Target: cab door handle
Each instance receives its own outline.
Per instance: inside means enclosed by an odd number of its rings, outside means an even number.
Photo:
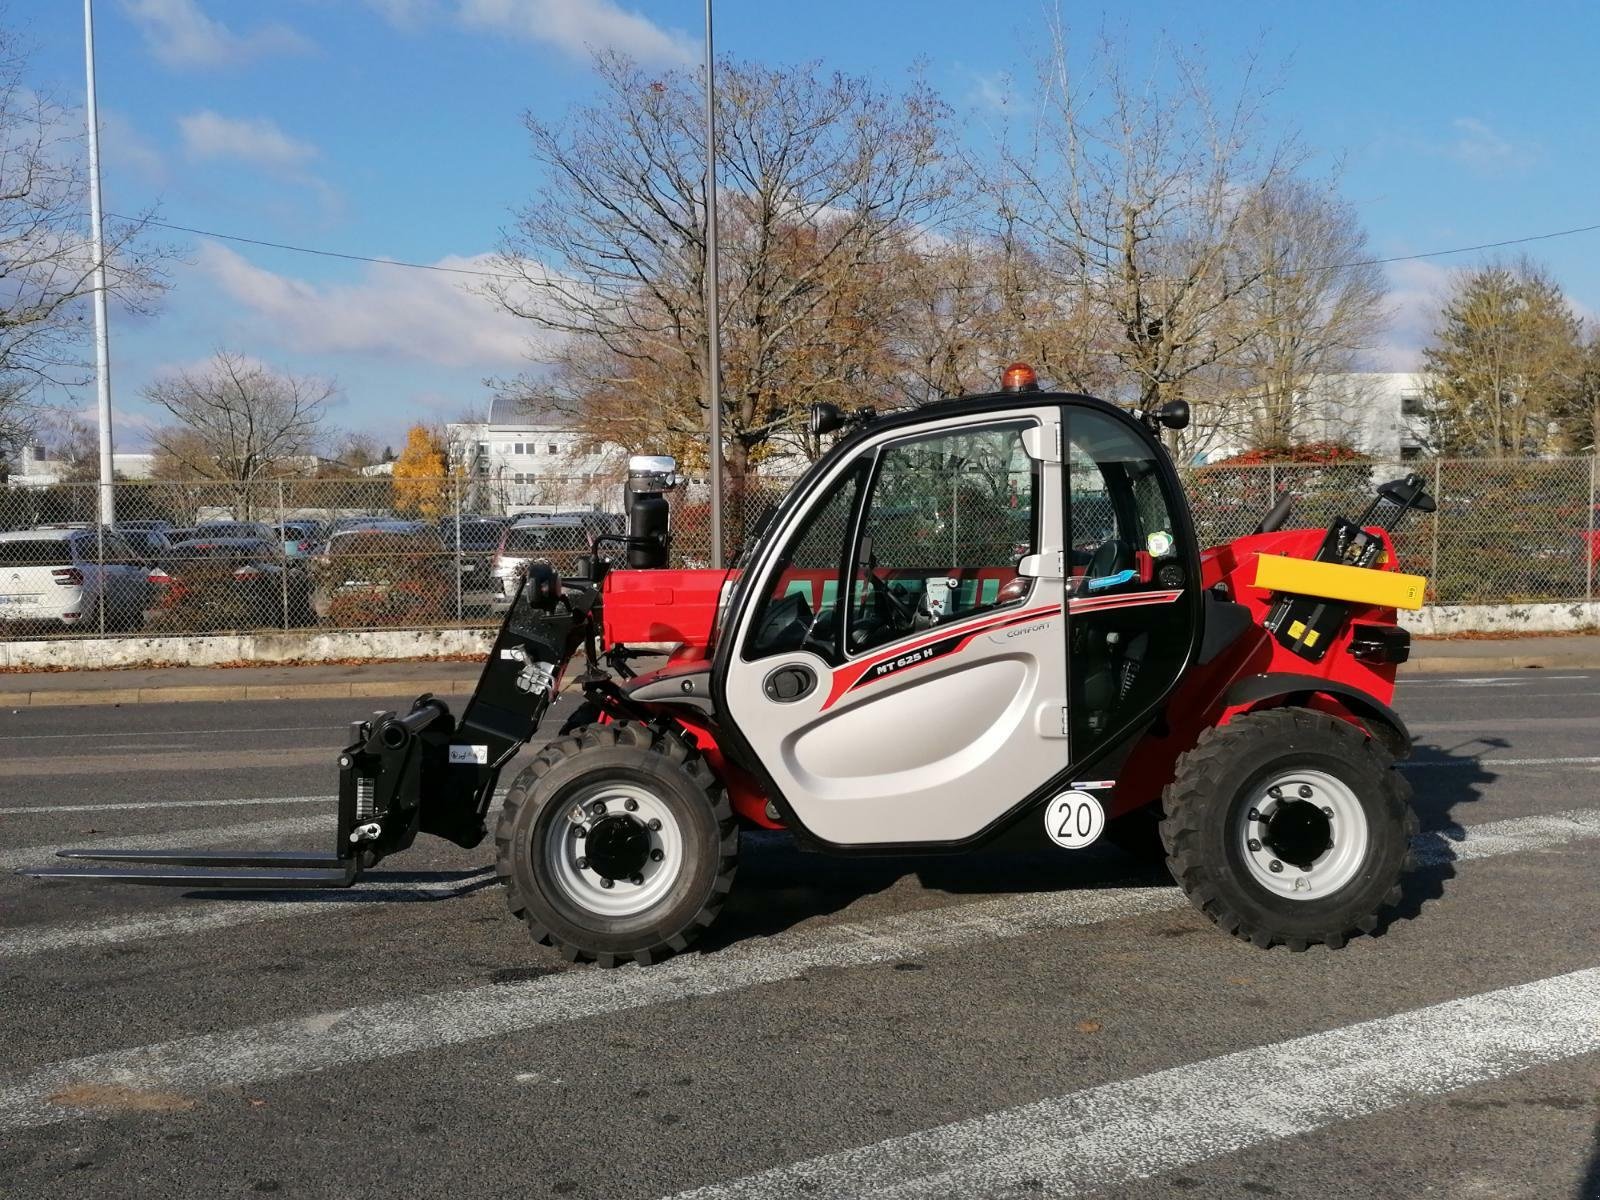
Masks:
[[[769,699],[782,704],[800,700],[816,688],[817,678],[813,671],[804,665],[790,664],[778,668],[769,674],[764,682],[764,692]]]

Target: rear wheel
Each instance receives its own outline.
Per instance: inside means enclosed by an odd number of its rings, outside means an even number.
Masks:
[[[1411,863],[1409,844],[1418,827],[1407,786],[1387,752],[1355,725],[1312,710],[1286,708],[1247,714],[1227,725],[1207,730],[1178,762],[1173,782],[1166,788],[1161,835],[1172,874],[1192,902],[1223,929],[1262,948],[1283,944],[1300,951],[1315,943],[1341,948],[1354,933],[1374,931],[1384,908],[1399,902],[1401,877]]]
[[[736,865],[738,829],[724,791],[702,759],[682,738],[637,723],[590,725],[552,743],[512,782],[495,834],[497,874],[507,886],[510,910],[527,924],[536,941],[559,947],[568,958],[612,966],[631,961],[648,964],[686,948],[714,919],[731,887]]]

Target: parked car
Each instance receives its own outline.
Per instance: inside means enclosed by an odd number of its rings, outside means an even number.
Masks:
[[[37,529],[0,534],[0,621],[70,628],[100,628],[124,630],[140,627],[153,594],[145,566],[134,550],[114,529]]]
[[[119,523],[114,528],[142,560],[148,565],[154,566],[165,562],[173,544],[163,529],[143,528],[147,523]]]
[[[603,533],[617,532],[616,519],[604,514],[558,514],[521,518],[505,529],[493,563],[493,572],[496,589],[492,599],[493,610],[503,612],[512,604],[530,562],[544,562],[561,575],[575,574],[581,557],[590,554],[593,538]]]
[[[122,532],[140,531],[147,532],[153,531],[165,533],[173,528],[173,523],[163,519],[137,519],[137,520],[116,521],[113,527]]]
[[[327,526],[321,521],[309,519],[294,519],[272,527],[275,535],[280,539],[284,553],[289,559],[302,559],[311,557],[328,536]]]
[[[193,540],[196,535],[196,529],[192,527],[174,527],[166,531],[168,542],[175,545],[184,541]]]
[[[334,533],[313,562],[312,608],[319,620],[342,626],[390,626],[437,622],[455,613],[456,585],[453,559],[435,528],[417,523],[392,522],[389,526],[365,527]]]
[[[151,623],[186,630],[277,628],[310,624],[312,619],[310,577],[299,564],[285,559],[277,539],[217,538],[186,541],[171,548],[167,563],[148,572],[156,597]]]
[[[452,517],[440,522],[439,531],[446,547],[456,558],[460,581],[462,608],[477,611],[490,609],[499,593],[499,585],[494,573],[494,558],[504,532],[511,522],[507,517],[462,517],[459,523]]]
[[[266,523],[245,521],[219,521],[200,522],[195,528],[194,535],[195,539],[243,539],[263,541],[273,541],[277,537],[272,527]]]

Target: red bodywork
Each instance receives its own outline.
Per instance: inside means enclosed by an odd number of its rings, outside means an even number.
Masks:
[[[1385,707],[1392,702],[1396,665],[1357,659],[1349,650],[1357,625],[1395,625],[1395,609],[1351,605],[1351,617],[1318,663],[1308,662],[1277,642],[1262,625],[1270,607],[1271,593],[1253,586],[1260,553],[1312,559],[1327,533],[1322,529],[1293,529],[1245,537],[1201,552],[1202,588],[1220,590],[1249,609],[1254,623],[1209,663],[1191,663],[1165,707],[1165,730],[1148,734],[1127,758],[1108,807],[1111,817],[1132,811],[1155,800],[1172,777],[1177,757],[1194,746],[1203,729],[1226,724],[1243,713],[1286,703],[1282,696],[1231,705],[1224,697],[1237,681],[1260,675],[1308,676],[1357,690]],[[735,575],[728,570],[612,571],[603,581],[603,636],[606,646],[676,645],[668,670],[681,671],[708,659],[724,587]],[[765,796],[755,778],[724,757],[712,726],[675,706],[669,713],[692,737],[727,788],[736,812],[757,825],[774,828],[781,824],[767,816]],[[1364,718],[1330,694],[1298,691],[1293,701],[1367,728]],[[1394,548],[1387,533],[1374,529],[1385,545],[1378,569],[1396,570]],[[832,574],[818,571],[817,587]]]

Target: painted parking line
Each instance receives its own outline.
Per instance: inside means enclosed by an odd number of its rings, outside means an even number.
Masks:
[[[0,1084],[0,1131],[101,1115],[61,1100],[80,1085],[113,1083],[134,1090],[184,1093],[274,1079],[409,1054],[698,997],[714,996],[793,978],[813,969],[857,967],[1183,908],[1187,903],[1176,887],[1124,887],[1006,897],[788,933],[729,947],[709,956],[688,955],[650,968],[625,967],[609,972],[578,970],[514,985],[494,985],[418,996],[63,1061]],[[1533,848],[1516,838],[1524,822],[1514,819],[1469,828],[1459,842],[1436,836],[1418,840],[1419,856],[1426,861],[1488,857]],[[1600,836],[1600,809],[1567,813],[1566,840]],[[1563,831],[1548,826],[1542,836],[1555,840]],[[1468,848],[1484,837],[1483,850]]]
[[[681,1193],[673,1200],[764,1200],[807,1195],[925,1200],[995,1195],[1068,1196],[1122,1184],[1553,1063],[1600,1051],[1600,968],[1591,968],[1120,1081]]]
[[[354,912],[362,904],[453,899],[490,886],[496,882],[492,868],[486,867],[440,879],[402,880],[370,879],[328,898],[309,900],[281,897],[204,903],[170,909],[151,916],[0,930],[0,961],[42,954],[155,939],[209,933],[232,927],[344,911]]]
[[[152,834],[117,836],[92,840],[8,849],[0,852],[0,870],[13,870],[25,866],[50,864],[59,849],[75,846],[88,849],[118,849],[151,850],[194,848],[232,843],[249,848],[253,839],[279,838],[320,832],[332,838],[335,828],[334,813],[225,825],[214,825]]]
[[[1535,766],[1580,765],[1590,766],[1600,764],[1600,756],[1567,756],[1563,757],[1503,758],[1472,758],[1437,761],[1423,760],[1408,760],[1397,764],[1402,770],[1409,771],[1418,770],[1516,767]]]
[[[254,806],[286,805],[316,803],[337,804],[338,796],[289,796],[282,797],[197,800],[176,800],[91,804],[0,807],[0,817],[7,816],[70,813],[128,811],[222,807],[228,807],[246,810]]]

